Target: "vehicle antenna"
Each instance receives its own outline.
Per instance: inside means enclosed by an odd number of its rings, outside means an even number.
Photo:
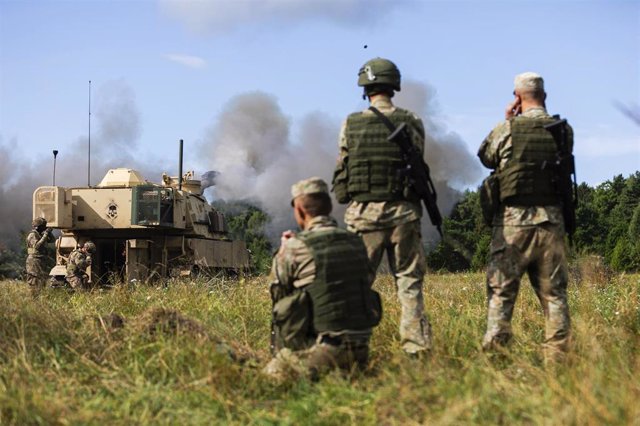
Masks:
[[[53,155],[54,159],[53,166],[53,181],[52,185],[55,186],[56,167],[56,159],[58,152],[58,150],[53,150]]]
[[[179,164],[178,179],[179,185],[178,189],[182,191],[182,183],[183,163],[183,141],[184,140],[180,139],[179,156]]]
[[[88,184],[89,188],[91,186],[90,182],[91,180],[90,176],[91,162],[90,158],[91,154],[91,80],[89,80],[89,94],[88,117]]]

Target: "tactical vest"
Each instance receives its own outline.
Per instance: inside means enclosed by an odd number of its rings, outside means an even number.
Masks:
[[[365,247],[360,237],[345,230],[333,228],[298,233],[298,238],[305,243],[312,253],[316,270],[315,280],[303,289],[311,296],[313,326],[316,333],[349,329],[354,330],[366,329],[377,325],[381,316],[381,307],[378,294],[370,289],[368,281],[368,259]]]
[[[351,199],[361,202],[402,200],[407,198],[402,194],[407,184],[398,172],[406,165],[398,145],[387,140],[391,132],[376,115],[359,112],[350,115],[347,119],[345,134],[347,139],[349,156],[347,165],[348,171],[348,182],[347,189]],[[415,118],[409,111],[397,108],[392,114],[386,115],[395,126],[405,122],[411,125],[415,122]]]
[[[498,173],[500,192],[500,201],[506,205],[520,205],[524,206],[547,205],[555,205],[560,203],[556,182],[558,178],[557,159],[558,148],[552,134],[543,127],[557,120],[550,117],[545,118],[515,117],[511,121],[512,153],[505,165]]]

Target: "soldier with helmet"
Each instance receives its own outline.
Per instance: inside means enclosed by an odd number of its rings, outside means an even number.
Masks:
[[[329,216],[333,207],[326,182],[319,178],[310,178],[292,185],[292,204],[295,220],[302,230],[299,234],[287,230],[282,236],[281,245],[273,260],[271,292],[273,302],[272,337],[272,350],[274,357],[262,372],[278,381],[293,376],[304,376],[314,379],[327,370],[334,368],[349,370],[355,367],[366,367],[368,360],[368,346],[372,328],[381,320],[381,307],[379,295],[371,289],[371,275],[365,247],[360,237],[348,231],[338,228],[335,220]]]
[[[374,273],[386,252],[396,283],[398,296],[401,306],[400,334],[402,349],[413,357],[431,349],[431,331],[429,322],[424,312],[423,291],[423,280],[426,269],[426,259],[421,237],[420,224],[422,209],[419,199],[399,172],[406,164],[399,146],[387,140],[390,131],[382,120],[371,108],[377,109],[397,127],[404,122],[407,126],[413,143],[423,154],[425,133],[421,119],[412,112],[395,106],[392,101],[395,92],[401,89],[400,71],[392,61],[377,57],[364,64],[358,75],[358,85],[364,88],[363,98],[369,98],[370,109],[350,114],[342,126],[339,139],[339,155],[333,179],[333,189],[339,203],[349,203],[345,215],[345,221],[349,229],[357,233],[363,238]]]
[[[482,344],[486,351],[505,344],[512,338],[511,321],[522,275],[526,272],[545,314],[545,338],[543,347],[546,362],[561,359],[568,348],[570,333],[570,321],[567,297],[568,270],[565,253],[563,203],[558,184],[562,178],[557,162],[560,145],[548,128],[558,124],[563,127],[565,148],[570,154],[573,146],[573,134],[570,125],[547,114],[545,103],[546,97],[543,78],[536,73],[528,72],[515,76],[514,100],[507,106],[504,121],[496,126],[482,143],[478,154],[484,166],[496,170],[485,182],[494,177],[498,182],[484,199],[483,208],[493,227],[487,276],[488,308],[487,328]]]
[[[27,252],[26,266],[27,280],[33,294],[36,295],[46,286],[47,274],[45,270],[46,252],[46,243],[53,241],[53,237],[51,228],[47,228],[47,222],[44,218],[40,217],[32,220],[32,229],[26,238]]]
[[[74,249],[68,258],[66,270],[67,270],[66,279],[70,286],[74,289],[80,289],[87,288],[89,280],[86,270],[91,264],[91,256],[96,252],[96,247],[94,243],[90,241],[86,241],[81,247]]]

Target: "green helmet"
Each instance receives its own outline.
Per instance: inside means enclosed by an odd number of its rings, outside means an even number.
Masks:
[[[363,87],[380,84],[391,86],[395,91],[400,91],[401,89],[400,85],[401,79],[400,71],[394,63],[389,60],[382,58],[375,58],[368,61],[360,68],[358,76],[358,85]]]
[[[94,243],[90,241],[86,241],[83,246],[86,251],[92,254],[95,253],[96,249],[96,247]]]
[[[46,227],[47,223],[46,219],[39,217],[32,221],[32,228]]]

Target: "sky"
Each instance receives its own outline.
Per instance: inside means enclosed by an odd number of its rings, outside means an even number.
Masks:
[[[392,59],[401,70],[404,89],[396,96],[397,104],[417,111],[436,135],[435,150],[426,153],[427,162],[441,162],[434,170],[443,183],[459,189],[474,188],[488,172],[475,157],[479,145],[492,128],[504,118],[504,109],[512,97],[514,75],[527,71],[539,72],[545,79],[548,112],[566,117],[574,128],[577,178],[594,186],[618,174],[628,175],[640,169],[640,127],[618,107],[640,110],[640,1],[458,1],[322,0],[100,1],[0,0],[0,195],[19,187],[23,174],[32,176],[23,187],[51,184],[52,150],[57,148],[61,185],[96,184],[109,166],[140,167],[151,181],[159,181],[159,170],[177,174],[178,139],[185,139],[185,169],[200,173],[214,168],[251,178],[234,181],[232,192],[221,191],[214,196],[237,197],[246,194],[286,201],[289,184],[309,171],[330,178],[337,149],[337,135],[342,120],[351,112],[365,108],[356,74],[364,62],[376,56]],[[88,180],[86,156],[91,105],[92,175]],[[291,168],[297,162],[295,174],[278,174],[279,170]]]

